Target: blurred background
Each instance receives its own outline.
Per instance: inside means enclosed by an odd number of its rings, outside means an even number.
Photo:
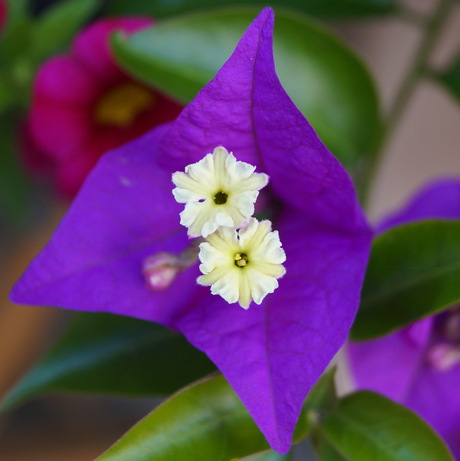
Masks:
[[[5,461],[63,461],[92,460],[156,405],[154,399],[134,399],[73,394],[38,397],[0,417],[0,460]],[[460,113],[457,104],[443,88],[424,80],[417,88],[397,128],[389,140],[371,191],[367,209],[372,221],[399,206],[428,179],[443,176],[460,176]],[[66,325],[70,314],[57,309],[12,305],[8,300],[8,292],[28,263],[47,241],[69,203],[67,199],[47,192],[33,196],[26,224],[19,227],[3,225],[0,231],[0,313],[0,391],[2,395],[22,376],[53,342]],[[415,26],[395,15],[354,20],[327,21],[326,24],[362,57],[376,81],[384,112],[388,108],[407,70],[420,39],[419,32]],[[451,15],[432,57],[432,65],[443,67],[460,47],[460,2]],[[438,0],[405,0],[403,4],[421,15],[430,15]],[[31,1],[32,14],[39,14],[53,1]]]

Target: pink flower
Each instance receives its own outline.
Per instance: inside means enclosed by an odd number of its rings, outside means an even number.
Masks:
[[[75,195],[87,175],[102,154],[141,135],[157,125],[175,118],[182,109],[177,103],[135,81],[121,70],[114,60],[109,47],[109,37],[115,30],[131,34],[154,23],[151,19],[139,17],[104,19],[89,26],[76,37],[69,54],[54,57],[45,62],[38,72],[34,83],[31,108],[28,124],[29,145],[25,152],[32,167],[41,156],[50,160],[54,177],[60,191],[69,196]]]

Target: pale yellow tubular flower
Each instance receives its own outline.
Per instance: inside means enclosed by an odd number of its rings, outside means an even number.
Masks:
[[[220,295],[229,303],[239,302],[241,307],[248,310],[251,300],[260,305],[266,295],[273,292],[278,286],[278,279],[286,273],[283,264],[287,258],[281,246],[278,231],[271,231],[271,221],[258,222],[255,218],[251,218],[247,226],[238,231],[227,227],[219,227],[217,231],[207,237],[206,242],[200,244],[200,271],[204,274],[196,279],[199,284],[211,287],[211,293]]]
[[[177,202],[185,204],[185,208],[180,214],[181,224],[188,228],[188,235],[192,237],[206,237],[216,231],[219,226],[237,228],[244,224],[254,213],[254,204],[260,191],[268,182],[268,175],[261,173],[255,173],[255,166],[239,161],[223,147],[215,147],[213,153],[208,154],[198,162],[187,166],[184,172],[175,172],[171,178],[175,186],[173,193]]]

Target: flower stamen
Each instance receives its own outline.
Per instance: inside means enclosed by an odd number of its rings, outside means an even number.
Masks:
[[[234,256],[235,264],[236,266],[241,268],[245,267],[248,263],[249,261],[247,255],[244,253],[238,253]]]
[[[217,205],[221,205],[226,203],[228,198],[228,195],[224,192],[220,191],[215,195],[213,199],[215,204]]]

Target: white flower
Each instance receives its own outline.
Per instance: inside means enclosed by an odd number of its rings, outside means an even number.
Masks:
[[[197,282],[202,285],[211,287],[211,293],[220,295],[229,303],[239,302],[240,306],[247,309],[252,300],[257,304],[261,304],[266,295],[273,292],[278,286],[277,279],[285,275],[285,269],[282,264],[286,259],[285,253],[281,246],[278,231],[271,231],[271,221],[258,222],[255,218],[251,218],[247,227],[237,230],[227,227],[221,227],[207,238],[206,242],[200,244],[199,258],[201,262],[200,269],[204,275],[198,277]]]
[[[187,166],[184,172],[173,173],[172,180],[177,187],[172,191],[177,202],[186,204],[184,209],[180,214],[182,224],[188,228],[188,235],[192,237],[207,236],[216,231],[219,226],[238,227],[247,222],[254,212],[254,204],[260,191],[268,182],[268,175],[261,173],[254,173],[256,167],[247,163],[239,161],[223,147],[215,147],[213,154],[208,154],[198,162]]]

